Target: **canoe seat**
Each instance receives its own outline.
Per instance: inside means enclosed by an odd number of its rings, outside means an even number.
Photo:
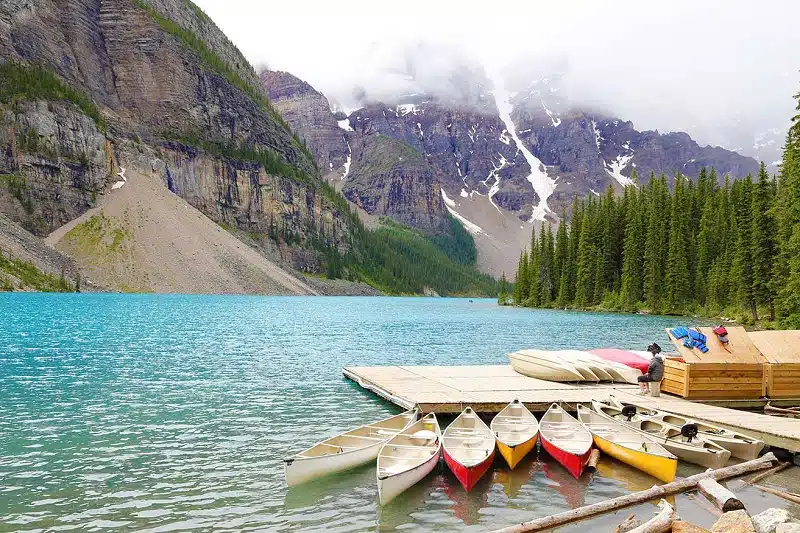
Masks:
[[[411,438],[423,440],[434,440],[437,436],[435,432],[428,430],[420,430],[411,435]]]

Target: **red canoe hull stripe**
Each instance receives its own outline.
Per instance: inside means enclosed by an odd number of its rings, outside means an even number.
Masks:
[[[446,463],[450,469],[463,486],[468,493],[491,466],[495,455],[495,450],[493,449],[490,455],[482,462],[472,467],[467,467],[461,464],[448,453],[446,449],[443,449],[443,453]]]

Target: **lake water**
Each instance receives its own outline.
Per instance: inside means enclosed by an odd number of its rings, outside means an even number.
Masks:
[[[676,318],[499,308],[490,300],[395,298],[0,294],[0,531],[64,530],[175,531],[189,530],[344,531],[439,531],[486,530],[650,487],[655,480],[605,457],[597,473],[577,481],[544,455],[529,458],[511,473],[499,462],[469,495],[444,468],[383,509],[379,507],[373,466],[287,491],[280,459],[325,437],[400,411],[342,378],[343,365],[506,363],[505,353],[524,347],[581,348],[608,346],[642,349],[651,341],[666,341],[663,327],[676,324]],[[614,516],[603,519],[612,527],[622,519]]]

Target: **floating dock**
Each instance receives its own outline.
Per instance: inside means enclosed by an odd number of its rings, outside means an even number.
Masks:
[[[459,413],[468,405],[479,412],[496,413],[516,397],[533,411],[544,412],[553,401],[561,401],[573,407],[578,403],[587,403],[594,399],[607,399],[610,394],[614,394],[624,401],[647,407],[655,408],[739,430],[761,439],[770,445],[800,453],[800,419],[777,418],[753,412],[731,409],[727,407],[761,407],[765,401],[750,401],[714,399],[715,405],[694,402],[663,394],[657,398],[636,395],[639,386],[620,384],[578,384],[551,382],[528,377],[517,373],[508,365],[472,365],[468,366],[394,366],[346,367],[343,371],[345,376],[362,387],[405,409],[418,405],[424,412]]]

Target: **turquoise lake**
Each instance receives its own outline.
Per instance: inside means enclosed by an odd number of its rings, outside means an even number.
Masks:
[[[505,364],[505,353],[524,347],[557,348],[617,347],[643,349],[650,341],[666,342],[663,328],[687,320],[665,317],[499,308],[492,300],[413,298],[186,296],[160,295],[0,294],[0,531],[116,530],[121,531],[483,531],[650,487],[654,480],[606,457],[595,474],[576,481],[544,454],[527,459],[511,473],[499,461],[469,495],[444,467],[385,508],[379,508],[373,466],[287,491],[281,458],[328,436],[400,411],[342,377],[342,366],[380,364]],[[595,522],[612,529],[630,511]],[[656,508],[648,504],[643,511],[648,517]],[[591,530],[578,524],[567,531]]]

